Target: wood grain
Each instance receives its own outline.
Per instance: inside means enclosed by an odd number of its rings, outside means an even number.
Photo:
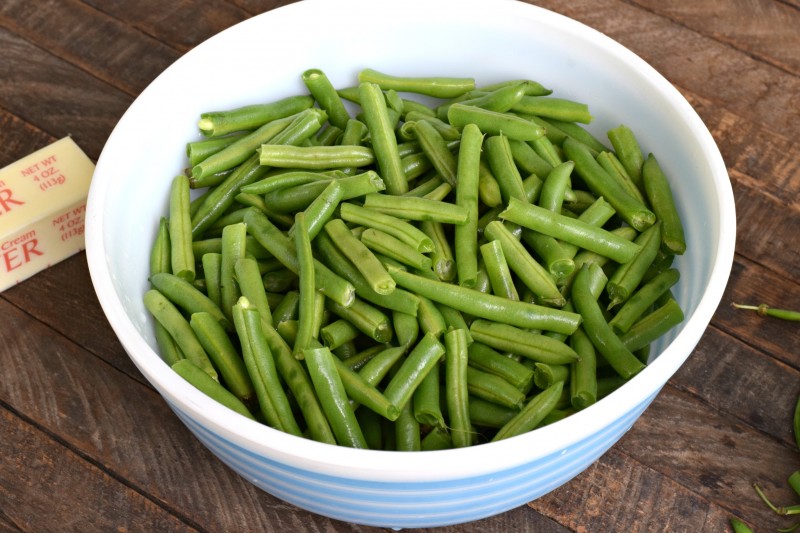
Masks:
[[[738,228],[736,258],[722,302],[693,354],[619,443],[571,482],[530,504],[475,523],[424,530],[447,533],[521,531],[553,533],[611,531],[727,532],[729,516],[737,515],[761,532],[788,524],[765,508],[751,487],[758,481],[777,502],[796,501],[785,481],[800,460],[789,422],[795,398],[800,394],[800,331],[794,323],[766,319],[731,308],[730,302],[739,300],[791,306],[800,301],[800,60],[798,53],[800,6],[795,0],[732,0],[708,2],[637,0],[537,0],[530,2],[577,19],[621,42],[654,66],[683,93],[712,133],[728,168],[736,202]],[[0,447],[0,528],[4,531],[106,530],[149,531],[379,531],[311,515],[258,490],[221,464],[188,432],[130,361],[107,323],[91,286],[85,255],[81,253],[0,294]],[[0,5],[0,167],[68,134],[95,160],[109,134],[130,103],[161,70],[206,39],[240,21],[291,2],[270,0],[130,1],[69,0],[37,3],[9,0]]]

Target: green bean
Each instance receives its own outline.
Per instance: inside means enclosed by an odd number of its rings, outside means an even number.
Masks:
[[[240,288],[235,278],[235,265],[237,261],[245,256],[245,247],[246,227],[243,222],[226,226],[222,232],[222,247],[220,267],[220,287],[221,307],[226,316],[231,319],[231,308],[235,305],[241,294]]]
[[[364,207],[397,217],[405,220],[422,221],[431,221],[454,224],[465,224],[469,215],[467,209],[461,206],[440,201],[406,196],[392,196],[388,194],[375,193],[366,195],[364,201]]]
[[[575,171],[584,181],[590,190],[598,196],[603,196],[614,208],[622,219],[637,230],[642,231],[655,223],[656,217],[646,206],[626,192],[600,165],[584,144],[567,138],[563,145],[565,156],[575,162]]]
[[[605,358],[612,367],[622,378],[629,379],[645,367],[631,352],[616,335],[608,324],[596,299],[591,292],[590,284],[593,277],[604,279],[605,275],[596,263],[583,266],[576,276],[571,291],[572,300],[576,309],[583,318],[584,323],[583,328],[598,352]]]
[[[149,270],[151,275],[163,272],[172,272],[171,253],[171,247],[169,229],[169,222],[167,217],[161,217],[154,241],[150,251]],[[195,254],[193,247],[193,256]]]
[[[185,280],[168,272],[161,272],[149,277],[153,287],[157,289],[173,303],[190,315],[199,312],[206,312],[212,316],[228,331],[232,331],[232,324],[217,304],[201,291]]]
[[[327,76],[321,69],[308,69],[302,73],[301,77],[303,82],[313,97],[326,112],[332,125],[341,129],[345,129],[347,122],[350,118],[349,114],[336,90]]]
[[[514,161],[510,147],[509,138],[502,134],[498,135],[491,135],[486,138],[484,142],[488,163],[500,189],[503,201],[507,203],[512,198],[516,198],[520,200],[525,200],[526,196],[522,178]]]
[[[298,261],[299,293],[298,320],[298,330],[293,349],[294,357],[300,357],[306,349],[310,348],[313,335],[316,300],[316,286],[314,270],[314,261],[309,234],[304,212],[298,212],[295,216],[295,230],[294,237],[295,251]]]
[[[512,275],[504,256],[501,243],[497,240],[494,240],[480,246],[480,250],[492,287],[492,291],[495,295],[512,300],[520,300],[519,295],[515,286]]]
[[[360,298],[375,305],[394,311],[400,311],[416,317],[419,302],[416,296],[408,291],[397,288],[389,294],[380,294],[373,290],[365,278],[338,248],[326,233],[322,231],[314,241],[314,246],[321,261],[330,267],[333,272],[352,286],[356,295]]]
[[[684,315],[682,310],[679,305],[674,299],[670,299],[663,305],[651,313],[645,316],[631,326],[628,331],[618,337],[628,350],[634,351],[638,350],[648,345],[652,342],[683,321]]]
[[[206,312],[196,312],[191,314],[190,325],[200,343],[219,372],[226,387],[240,400],[247,405],[251,400],[255,393],[253,385],[241,356],[231,341],[226,331],[220,324],[215,316]]]
[[[545,135],[528,142],[537,154],[554,167],[558,166],[564,162],[562,156],[560,148],[556,145]]]
[[[522,81],[501,86],[489,91],[481,90],[480,94],[460,103],[470,105],[498,112],[506,112],[510,110],[527,94],[530,89],[529,85]]]
[[[376,210],[363,207],[350,203],[342,203],[340,211],[340,215],[343,220],[355,224],[367,226],[384,232],[396,238],[414,248],[417,252],[425,253],[433,251],[433,243],[427,235],[407,221],[381,212]]]
[[[369,449],[376,450],[382,450],[384,446],[383,441],[384,441],[382,423],[383,418],[372,410],[366,409],[355,409],[355,415]]]
[[[500,221],[493,221],[488,224],[484,231],[484,236],[489,240],[499,240],[501,244],[503,253],[511,271],[515,273],[522,282],[526,286],[543,302],[558,307],[564,306],[565,301],[550,273],[541,266],[526,249]]]
[[[410,401],[402,409],[398,418],[394,423],[395,431],[395,447],[396,451],[404,451],[408,452],[421,450],[421,437],[420,424],[414,415]]]
[[[521,118],[509,113],[502,113],[480,108],[475,106],[458,103],[453,103],[447,111],[447,118],[450,123],[458,128],[462,128],[470,123],[476,124],[481,131],[488,135],[504,135],[511,139],[526,141],[533,140],[546,134],[544,128],[530,121]]]
[[[527,390],[533,381],[534,375],[534,370],[519,362],[495,350],[489,346],[481,342],[476,341],[469,345],[468,352],[468,361],[470,365],[485,372],[497,375],[501,377],[523,392]]]
[[[601,227],[613,217],[615,211],[606,200],[601,197],[592,201],[581,213],[577,218],[578,221],[594,226]],[[581,248],[573,243],[569,243],[564,241],[560,241],[563,252],[569,257],[574,258]]]
[[[231,110],[208,112],[202,113],[198,122],[198,127],[203,134],[210,137],[218,137],[232,132],[255,129],[264,124],[270,122],[293,115],[312,106],[315,100],[310,96],[302,95],[288,97],[274,102],[246,106]]]
[[[517,388],[498,375],[482,371],[472,366],[467,366],[466,372],[467,376],[467,386],[469,394],[471,395],[508,408],[520,409],[525,401],[525,394]]]
[[[159,349],[159,353],[167,365],[171,366],[175,363],[185,358],[177,344],[168,331],[160,322],[156,321],[154,323],[154,336]]]
[[[420,145],[423,152],[429,160],[434,168],[444,180],[452,186],[456,185],[457,161],[456,156],[450,151],[445,140],[439,132],[430,121],[422,120],[418,122],[406,122],[403,127],[404,130],[410,132]]]
[[[474,340],[501,351],[513,353],[533,360],[538,362],[556,365],[572,363],[579,360],[578,354],[564,342],[545,335],[497,322],[481,319],[475,319],[470,326],[470,332]]]
[[[234,266],[234,273],[241,292],[255,307],[259,312],[263,319],[272,324],[272,316],[267,294],[260,274],[258,262],[251,257],[245,257],[237,260]]]
[[[509,144],[514,161],[522,173],[535,174],[538,176],[546,176],[552,171],[553,166],[538,154],[529,143],[522,141],[511,139]]]
[[[189,196],[190,192],[187,176],[179,175],[173,179],[169,198],[169,220],[168,227],[170,247],[171,272],[191,283],[194,279],[196,274],[195,269],[195,260],[191,244],[191,222],[189,212]]]
[[[261,165],[266,165],[278,168],[304,169],[311,170],[326,170],[353,167],[363,167],[371,165],[375,159],[373,150],[365,146],[337,145],[333,146],[310,146],[273,145],[263,144],[259,152],[259,161]]]
[[[765,317],[767,316],[792,321],[800,321],[800,311],[774,308],[768,305],[763,303],[756,306],[754,305],[746,305],[734,303],[733,306],[737,308],[756,311],[758,315]]]
[[[452,446],[458,448],[472,445],[472,428],[470,420],[469,403],[469,392],[467,376],[468,366],[468,346],[466,329],[452,329],[445,334],[445,400],[448,416],[449,428],[452,439]]]
[[[364,120],[370,132],[370,140],[380,173],[386,184],[386,191],[392,195],[400,195],[408,191],[408,184],[407,179],[403,172],[396,139],[386,106],[386,102],[379,86],[368,82],[360,82],[359,87],[359,96],[364,115]]]
[[[671,254],[681,255],[685,252],[686,244],[681,218],[677,210],[668,179],[654,156],[649,153],[642,167],[642,179],[647,197],[656,215],[662,224],[661,236],[663,249]]]
[[[513,199],[499,217],[521,225],[527,228],[606,256],[619,263],[628,263],[640,251],[641,246],[618,236],[609,231],[577,219],[573,219],[529,203],[517,201]]]
[[[425,270],[430,269],[432,265],[431,258],[420,253],[415,249],[402,241],[382,231],[368,227],[361,235],[361,240],[367,247],[373,251],[390,257],[402,263],[418,269]]]
[[[298,259],[292,242],[262,214],[256,211],[247,214],[245,218],[247,229],[256,239],[259,243],[271,252],[288,269],[297,274],[299,270]],[[352,284],[342,278],[320,262],[314,259],[315,283],[319,290],[329,298],[344,306],[350,305],[355,297],[355,289]]]
[[[509,421],[520,412],[520,409],[503,406],[493,402],[488,401],[473,395],[469,395],[468,404],[470,420],[473,425],[488,428],[498,429]]]
[[[186,144],[186,154],[190,166],[194,166],[211,155],[219,151],[245,136],[250,132],[239,132],[234,134],[188,142]]]
[[[734,533],[753,533],[753,530],[748,527],[744,522],[734,517],[730,517],[729,521]]]
[[[374,386],[377,386],[397,363],[401,361],[406,352],[405,348],[401,346],[397,347],[387,347],[376,345],[370,349],[376,352],[358,371],[361,376],[368,382]]]
[[[622,164],[613,152],[603,151],[595,157],[597,161],[606,171],[610,177],[614,179],[632,196],[645,205],[647,200],[639,187],[634,182]]]
[[[365,68],[358,73],[358,79],[359,83],[369,82],[377,85],[383,90],[392,90],[400,92],[408,92],[440,98],[454,98],[475,88],[475,82],[473,78],[446,77],[415,77],[391,75],[369,68]]]
[[[555,384],[536,395],[526,403],[517,415],[499,429],[492,439],[493,442],[498,441],[518,435],[532,430],[554,409],[561,394],[564,386],[564,382],[556,382]]]
[[[256,420],[255,418],[242,401],[221,384],[209,376],[205,371],[189,360],[183,359],[172,364],[171,368],[179,375],[193,386],[214,400],[236,412],[252,420]]]
[[[372,289],[379,294],[389,294],[394,291],[396,284],[384,267],[366,245],[354,236],[344,222],[340,219],[333,219],[325,224],[325,231],[337,247],[343,253],[365,278]]]
[[[305,119],[316,112],[310,109],[306,109],[297,114],[278,119],[264,124],[257,129],[193,166],[191,170],[192,178],[203,185],[208,177],[221,172],[232,169],[243,163],[256,152],[259,147],[271,141],[302,115]]]
[[[313,240],[325,226],[344,197],[344,191],[340,181],[336,180],[329,183],[327,187],[317,196],[305,210],[304,215],[306,225],[306,229],[309,241]],[[290,237],[297,231],[295,226],[287,233]]]
[[[356,119],[349,118],[346,123],[341,137],[339,140],[339,145],[361,146],[365,144],[368,138],[368,128],[364,123]],[[359,170],[354,167],[346,167],[341,169],[342,172],[347,175],[353,175]]]
[[[356,297],[350,306],[345,307],[330,299],[326,301],[326,305],[327,309],[339,317],[348,320],[363,333],[377,342],[381,343],[385,343],[391,340],[393,333],[391,322],[386,314],[382,311],[357,298]]]
[[[328,175],[323,173],[300,170],[294,170],[268,176],[263,179],[245,186],[241,187],[240,191],[243,193],[266,195],[274,191],[285,189],[316,182],[329,182],[332,178]]]
[[[481,158],[479,162],[478,173],[478,193],[480,202],[485,206],[489,208],[495,208],[499,206],[503,203],[502,195],[499,184],[486,163]],[[456,190],[458,193],[458,186]]]
[[[383,394],[372,384],[367,381],[363,376],[346,366],[344,362],[333,356],[332,359],[349,398],[360,405],[364,406],[385,418],[392,421],[396,420],[400,413],[398,407],[389,402]]]
[[[243,361],[251,380],[262,412],[268,424],[276,429],[298,436],[303,435],[292,413],[290,404],[284,390],[279,381],[278,373],[272,353],[262,328],[263,323],[257,310],[242,296],[232,308],[232,312],[237,334],[242,350]]]
[[[414,417],[419,424],[443,429],[447,429],[441,407],[440,394],[440,369],[442,365],[436,364],[430,370],[413,393],[411,403]]]
[[[539,328],[571,334],[581,321],[580,315],[525,302],[508,300],[500,297],[456,285],[434,280],[392,268],[388,270],[398,285],[437,302],[451,307],[469,315],[509,324],[524,328]]]
[[[298,275],[286,268],[283,268],[265,273],[262,277],[262,282],[265,289],[271,292],[284,292],[290,290],[296,289],[299,281]]]
[[[586,104],[569,100],[547,96],[525,96],[518,101],[511,109],[516,112],[569,122],[578,122],[587,124],[591,122],[593,118],[590,113]]]
[[[305,349],[304,358],[307,362],[308,371],[324,412],[338,443],[343,446],[366,449],[367,445],[362,432],[349,401],[341,378],[336,367],[335,356],[326,348]]]
[[[447,330],[448,326],[443,315],[434,302],[424,297],[418,295],[419,303],[417,318],[420,325],[420,329],[423,334],[430,333],[439,339]]]
[[[521,238],[541,260],[542,265],[557,283],[562,279],[567,277],[574,271],[575,267],[573,259],[568,251],[562,246],[562,242],[552,236],[523,228]]]
[[[188,321],[168,298],[156,289],[150,289],[145,292],[143,299],[146,308],[149,312],[169,333],[186,359],[190,360],[215,380],[218,380],[218,374],[207,354],[197,338]]]
[[[609,323],[617,333],[624,333],[628,331],[635,321],[642,317],[648,308],[652,305],[679,280],[680,275],[678,270],[674,269],[669,269],[659,274],[636,290],[624,304],[619,309]]]
[[[432,126],[442,138],[449,149],[453,141],[457,141],[461,139],[461,131],[457,128],[446,122],[438,118],[434,115],[416,110],[412,110],[404,113],[404,120],[408,123],[415,123],[420,121],[424,121]],[[427,108],[430,113],[434,112],[428,108]],[[403,101],[407,104],[409,100]],[[401,131],[404,129],[401,126]]]
[[[454,448],[452,437],[448,430],[434,427],[421,439],[420,449],[423,451],[431,451],[451,449]]]
[[[416,317],[412,315],[397,311],[392,312],[393,327],[397,343],[401,347],[411,349],[418,337],[420,329],[420,324]]]
[[[438,309],[444,319],[447,326],[447,330],[454,329],[461,329],[465,330],[467,344],[471,346],[473,340],[469,332],[466,320],[461,312],[448,306],[439,303],[435,303]]]
[[[320,329],[320,336],[325,346],[332,350],[334,350],[357,338],[360,334],[359,330],[349,322],[343,319],[339,319],[326,325]]]
[[[222,301],[221,298],[220,281],[221,253],[204,253],[201,258],[201,262],[203,269],[204,278],[206,282],[206,296],[221,310]]]
[[[422,221],[419,226],[422,231],[430,238],[434,245],[434,249],[430,256],[432,263],[432,268],[438,279],[445,281],[451,281],[455,279],[457,272],[454,255],[443,223],[428,221]]]
[[[570,187],[570,179],[572,171],[574,168],[574,162],[569,161],[554,165],[553,170],[546,176],[537,202],[540,207],[556,213],[560,213],[564,198],[565,191]]]
[[[438,364],[445,352],[445,348],[436,337],[430,334],[425,334],[415,347],[408,355],[399,368],[397,372],[390,380],[384,390],[384,395],[392,403],[401,408],[408,403],[416,389],[434,365]]]
[[[564,137],[560,144],[563,149],[563,142],[569,138],[582,144],[595,156],[599,153],[608,149],[606,145],[584,128],[582,125],[572,122],[555,119],[538,117],[534,121],[546,128],[553,130],[557,129]]]
[[[628,175],[636,186],[640,191],[644,189],[642,178],[642,167],[644,163],[644,157],[638,142],[632,130],[627,125],[620,125],[607,131],[607,136],[613,147],[618,158]]]
[[[611,301],[609,305],[609,309],[627,300],[639,286],[647,270],[656,258],[661,242],[661,222],[659,221],[639,235],[633,243],[640,245],[640,250],[628,261],[618,266],[609,279],[606,289]]]
[[[595,403],[597,398],[597,358],[594,346],[582,327],[579,327],[569,340],[571,347],[580,355],[580,360],[572,364],[569,381],[570,387],[571,404],[576,409],[583,409]]]
[[[537,387],[541,389],[545,389],[556,382],[561,381],[566,383],[569,379],[570,375],[571,365],[563,364],[558,365],[536,362],[534,365],[534,382]]]

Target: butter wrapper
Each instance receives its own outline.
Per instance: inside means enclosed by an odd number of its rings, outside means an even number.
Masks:
[[[67,258],[84,249],[84,226],[87,196],[95,165],[70,137],[65,137],[7,166],[0,170],[0,292]]]

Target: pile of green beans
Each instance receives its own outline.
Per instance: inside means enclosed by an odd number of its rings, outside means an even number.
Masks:
[[[236,109],[202,113],[198,125],[203,138],[187,142],[187,169],[170,183],[169,213],[161,219],[151,251],[149,286],[143,301],[154,319],[155,336],[162,358],[188,382],[236,412],[282,431],[327,443],[360,448],[405,451],[463,447],[514,437],[589,407],[634,377],[648,364],[650,344],[685,318],[671,291],[680,278],[671,261],[687,247],[668,178],[652,154],[644,155],[633,132],[623,124],[607,132],[610,146],[582,126],[592,120],[586,104],[552,96],[552,91],[534,80],[516,79],[479,87],[473,78],[392,76],[369,68],[360,72],[354,85],[336,89],[320,68],[301,74],[309,93]]]

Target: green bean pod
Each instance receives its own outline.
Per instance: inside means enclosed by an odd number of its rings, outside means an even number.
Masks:
[[[314,104],[314,99],[306,94],[287,97],[273,102],[245,106],[230,110],[206,112],[202,113],[198,122],[198,127],[203,134],[209,137],[217,137],[238,131],[255,129],[266,123],[290,116],[310,107]]]
[[[359,87],[360,102],[364,115],[364,120],[370,132],[370,140],[377,162],[382,177],[386,183],[386,190],[393,195],[401,195],[408,191],[408,183],[403,171],[396,138],[386,105],[385,99],[378,85],[367,82],[360,82]]]
[[[498,441],[528,432],[535,428],[555,407],[561,395],[564,386],[564,382],[556,382],[555,384],[536,395],[530,400],[525,405],[518,414],[501,427],[492,439],[493,442]]]
[[[171,269],[172,273],[189,282],[195,281],[195,259],[191,243],[192,237],[190,211],[190,190],[187,176],[179,175],[173,179],[170,191],[169,202],[169,217],[168,230],[169,236]]]
[[[345,307],[329,299],[326,302],[326,308],[337,316],[349,321],[363,333],[377,342],[382,343],[386,343],[390,341],[393,335],[391,322],[386,314],[382,311],[357,298],[356,298],[350,306]]]
[[[192,361],[212,378],[218,381],[218,374],[207,354],[197,338],[188,321],[169,299],[156,289],[148,289],[142,298],[146,308],[150,313],[167,331],[174,340],[184,357]]]
[[[153,287],[157,289],[173,303],[190,315],[199,312],[205,312],[212,316],[228,331],[232,331],[232,324],[222,311],[218,305],[191,283],[173,274],[166,272],[162,272],[149,277]]]
[[[580,360],[572,364],[569,381],[570,387],[571,404],[576,409],[583,409],[595,403],[597,399],[597,361],[596,352],[591,341],[581,326],[569,339],[570,345],[580,356]]]
[[[457,205],[435,200],[405,196],[393,196],[389,194],[374,193],[366,195],[364,201],[364,207],[397,217],[405,220],[420,221],[430,221],[454,224],[465,224],[469,214],[466,208]]]
[[[609,309],[626,301],[640,285],[645,274],[657,255],[661,242],[661,223],[660,221],[644,231],[635,239],[634,243],[640,246],[639,251],[628,261],[618,266],[609,279],[606,289],[611,301],[609,305]]]
[[[389,402],[385,396],[373,385],[366,380],[363,376],[348,367],[340,360],[336,357],[332,357],[335,366],[347,394],[349,398],[375,412],[388,420],[395,421],[398,417],[401,411],[396,406]]]
[[[487,136],[484,142],[488,163],[500,189],[503,201],[507,203],[512,198],[516,198],[523,201],[526,199],[526,195],[523,184],[522,178],[512,156],[509,139],[503,134]]]
[[[418,423],[422,425],[444,429],[446,429],[445,419],[442,410],[442,402],[440,398],[440,370],[443,365],[436,363],[430,370],[413,393],[411,404],[414,416]]]
[[[350,117],[348,112],[335,88],[325,73],[319,69],[308,69],[302,73],[301,78],[313,98],[328,115],[330,123],[337,128],[344,130]]]
[[[433,366],[437,364],[444,354],[446,348],[436,337],[430,334],[425,334],[399,367],[397,372],[390,380],[384,390],[384,395],[392,403],[402,409],[412,398],[414,392]]]
[[[517,326],[523,328],[538,328],[571,334],[581,322],[581,318],[578,314],[520,301],[514,301],[460,286],[430,279],[417,275],[392,268],[388,268],[390,273],[398,285],[425,297],[458,310],[468,315]]]
[[[640,319],[653,304],[679,280],[680,275],[678,270],[671,268],[657,275],[645,284],[640,287],[619,309],[609,322],[613,329],[618,333],[623,333],[627,332],[636,320]]]
[[[387,256],[411,267],[422,270],[426,270],[431,268],[432,262],[431,258],[418,252],[418,251],[402,241],[385,232],[372,228],[367,228],[361,235],[360,239],[370,250]]]
[[[392,75],[369,68],[365,68],[358,73],[358,79],[359,83],[371,82],[377,85],[383,90],[392,90],[400,92],[408,92],[440,98],[454,98],[475,88],[475,82],[474,78],[444,77],[417,77]]]
[[[653,209],[662,225],[661,234],[662,246],[666,252],[678,255],[683,254],[687,248],[681,218],[677,210],[668,180],[653,154],[649,154],[642,167],[642,179],[647,196]]]
[[[457,127],[462,128],[471,123],[476,124],[481,131],[488,135],[504,135],[511,139],[526,141],[533,140],[546,134],[544,128],[535,123],[509,113],[502,113],[480,108],[475,106],[455,103],[448,108],[447,117],[449,123]]]
[[[525,96],[511,109],[516,112],[569,122],[578,122],[588,124],[593,119],[586,104],[565,99],[548,96]]]
[[[607,131],[607,136],[613,147],[617,157],[632,181],[640,191],[644,190],[642,178],[642,167],[644,163],[644,157],[635,135],[631,129],[625,125],[620,125]]]
[[[538,362],[556,365],[572,363],[579,360],[578,354],[564,342],[539,333],[529,331],[506,324],[480,319],[475,319],[470,326],[470,332],[474,340],[503,352],[508,352],[523,356]]]
[[[339,445],[355,448],[366,449],[367,445],[362,432],[349,401],[345,388],[335,363],[335,356],[326,348],[306,349],[303,355],[307,363],[308,371],[324,412]]]
[[[337,145],[331,146],[305,146],[275,145],[263,144],[259,151],[259,164],[279,168],[301,169],[312,170],[324,170],[339,169],[351,167],[365,167],[374,163],[375,157],[372,149],[365,146]]]
[[[240,414],[252,420],[256,420],[252,414],[242,401],[226,388],[218,382],[210,377],[206,372],[191,361],[187,359],[183,359],[172,364],[171,368],[179,375],[193,386],[214,400]]]
[[[651,313],[645,316],[635,323],[623,334],[619,337],[622,343],[628,350],[635,351],[643,348],[682,322],[684,318],[684,314],[678,303],[673,299],[669,299],[666,303]]]
[[[226,387],[240,400],[247,406],[255,394],[253,385],[241,356],[231,341],[225,329],[221,326],[216,317],[206,312],[197,312],[192,314],[189,323],[196,336],[222,377]]]
[[[520,300],[512,275],[504,256],[501,243],[497,240],[494,240],[480,246],[480,250],[492,287],[492,291],[495,295],[512,300]]]
[[[534,375],[534,370],[527,366],[495,350],[489,346],[481,342],[476,341],[469,345],[468,352],[468,364],[485,372],[497,375],[510,383],[523,392],[528,390],[533,381]]]
[[[409,222],[393,216],[348,202],[341,205],[340,214],[342,220],[380,230],[394,237],[407,244],[419,252],[426,253],[434,250],[433,242],[427,235]]]
[[[642,370],[644,366],[623,343],[608,324],[590,286],[593,277],[605,278],[601,268],[593,263],[582,267],[575,278],[571,293],[573,304],[584,320],[583,328],[597,350],[608,362],[615,371],[624,379],[629,379]]]
[[[603,196],[614,208],[623,220],[638,231],[642,231],[656,222],[656,215],[641,202],[632,196],[599,165],[594,156],[584,144],[568,138],[564,142],[563,147],[566,157],[575,162],[575,170],[585,182],[591,191],[598,196]]]
[[[506,407],[516,409],[520,409],[525,401],[525,394],[520,390],[498,375],[482,371],[472,366],[468,365],[466,370],[467,378],[467,386],[469,395]]]

